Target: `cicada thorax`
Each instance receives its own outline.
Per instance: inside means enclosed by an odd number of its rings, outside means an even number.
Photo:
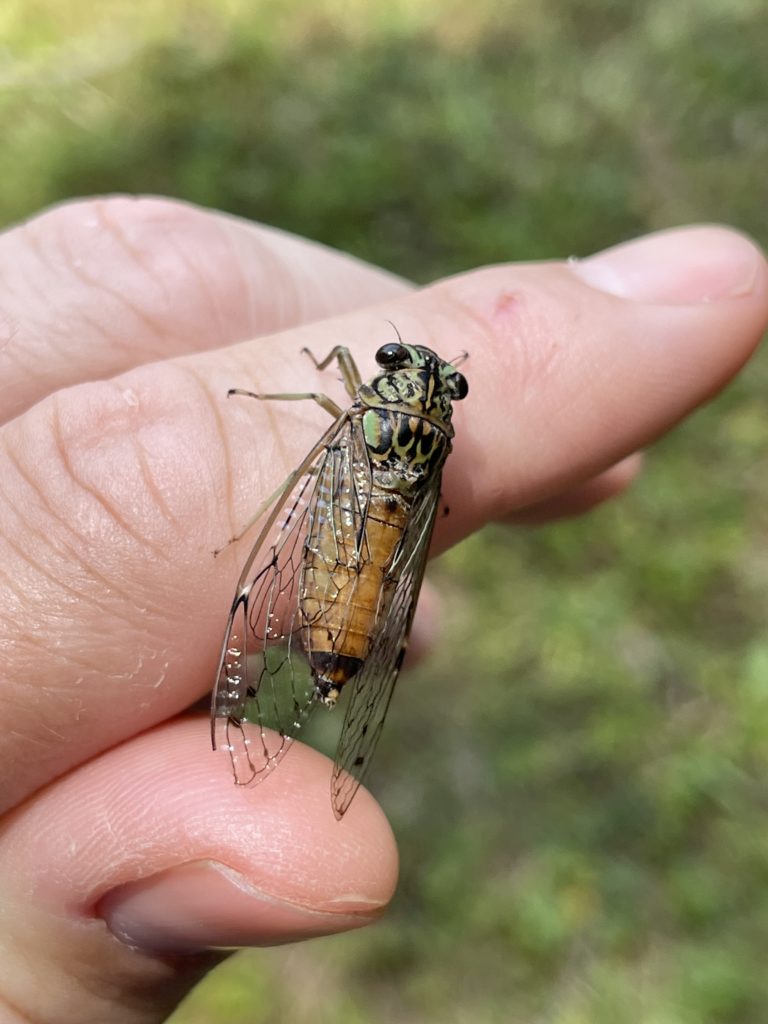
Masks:
[[[366,408],[361,404],[357,410],[363,437],[357,459],[342,451],[328,462],[317,484],[315,511],[306,544],[300,596],[302,640],[315,680],[317,699],[332,707],[345,684],[360,670],[370,652],[379,622],[385,617],[402,571],[396,559],[401,539],[424,486],[440,469],[450,449],[450,436],[432,420],[406,410],[399,401],[396,408]],[[343,473],[342,466],[357,463],[365,468]]]

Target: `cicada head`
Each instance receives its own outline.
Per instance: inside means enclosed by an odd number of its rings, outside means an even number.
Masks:
[[[360,397],[366,405],[395,408],[420,416],[426,416],[447,428],[450,422],[453,401],[464,399],[468,393],[468,380],[452,363],[443,359],[427,346],[411,345],[399,340],[382,345],[376,353],[376,361],[383,371],[360,390]]]

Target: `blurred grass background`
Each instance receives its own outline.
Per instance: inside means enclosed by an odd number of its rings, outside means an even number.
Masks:
[[[766,357],[759,357],[728,392],[654,449],[641,482],[622,500],[581,521],[533,531],[488,530],[448,554],[433,568],[446,595],[447,644],[400,688],[371,781],[393,821],[402,850],[402,881],[389,916],[367,932],[236,957],[213,974],[173,1017],[175,1024],[439,1022],[443,1024],[763,1024],[768,1018],[768,635],[768,430]],[[472,4],[433,0],[178,0],[88,3],[83,0],[7,0],[0,9],[0,219],[6,224],[66,196],[117,190],[160,192],[233,211],[322,240],[421,281],[488,261],[580,255],[647,230],[692,220],[729,221],[768,243],[767,7],[763,0],[477,0]]]

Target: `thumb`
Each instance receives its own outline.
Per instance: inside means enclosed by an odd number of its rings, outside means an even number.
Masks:
[[[163,1021],[190,986],[231,947],[274,945],[362,927],[379,917],[394,891],[398,860],[392,832],[376,802],[363,790],[341,823],[331,813],[328,788],[330,765],[320,754],[298,743],[279,770],[254,790],[234,786],[227,771],[211,771],[208,722],[191,716],[155,729],[89,762],[39,793],[5,818],[0,845],[0,876],[3,880],[3,988],[0,1011],[1,1021],[31,1020],[59,1024],[146,1024]]]

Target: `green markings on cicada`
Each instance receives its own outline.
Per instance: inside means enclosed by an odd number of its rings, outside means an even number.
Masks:
[[[363,430],[366,444],[370,453],[375,456],[386,457],[389,453],[392,446],[393,431],[392,414],[381,410],[370,409],[363,415]]]
[[[363,416],[364,437],[370,454],[375,462],[408,467],[420,475],[442,460],[446,447],[446,435],[429,421],[417,416],[410,416],[400,412],[376,409],[368,409]]]

